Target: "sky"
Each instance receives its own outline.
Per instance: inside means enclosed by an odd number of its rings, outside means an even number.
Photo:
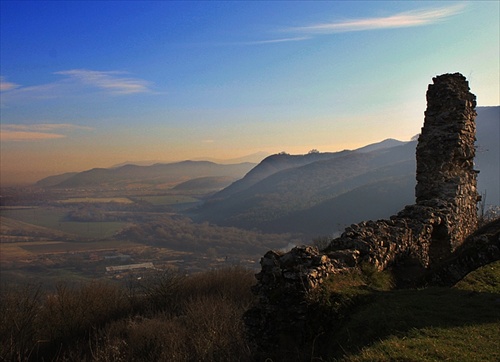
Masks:
[[[302,154],[314,149],[325,152],[353,149],[388,138],[408,140],[421,130],[426,105],[425,92],[435,75],[459,72],[466,76],[480,106],[500,105],[500,1],[303,1],[152,2],[142,1],[0,1],[0,179],[2,186],[30,183],[50,175],[147,160],[168,162],[205,158],[231,159],[259,152]]]

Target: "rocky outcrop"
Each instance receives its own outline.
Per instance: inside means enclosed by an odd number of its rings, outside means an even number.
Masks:
[[[406,207],[396,215],[387,220],[369,221],[350,226],[322,252],[313,247],[297,247],[286,253],[270,251],[261,260],[262,271],[257,275],[258,283],[253,290],[259,299],[258,305],[247,313],[246,320],[249,333],[262,349],[272,348],[285,333],[300,335],[307,312],[306,295],[321,284],[326,277],[358,267],[363,263],[369,263],[378,269],[399,268],[400,282],[410,283],[448,258],[459,249],[466,239],[477,227],[477,202],[479,198],[476,188],[476,173],[474,169],[475,141],[475,97],[469,90],[468,81],[459,73],[436,76],[427,91],[427,106],[424,123],[416,151],[417,169],[416,203]],[[404,273],[404,267],[411,268],[411,273]]]

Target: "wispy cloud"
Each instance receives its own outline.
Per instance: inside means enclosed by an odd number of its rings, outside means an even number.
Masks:
[[[11,82],[7,82],[4,77],[0,77],[0,90],[1,92],[11,90],[16,88],[20,86],[19,85]]]
[[[35,141],[51,139],[65,138],[66,136],[61,134],[49,133],[34,132],[22,131],[8,131],[0,130],[0,139],[2,142],[11,141]]]
[[[143,93],[158,94],[150,89],[150,83],[141,79],[125,76],[126,73],[118,71],[99,71],[83,69],[71,69],[53,73],[64,77],[49,83],[22,86],[11,82],[6,82],[3,77],[1,85],[2,95],[0,99],[0,108],[5,109],[16,103],[24,103],[36,101],[42,101],[72,98],[80,98],[94,95],[100,97],[107,95],[116,97]]]
[[[265,40],[246,42],[242,44],[247,45],[253,45],[278,43],[309,40],[315,37],[313,36],[349,32],[399,28],[423,26],[437,23],[459,13],[465,8],[466,4],[460,3],[445,7],[435,8],[430,8],[399,13],[392,15],[380,17],[362,18],[348,19],[323,23],[318,23],[304,26],[290,27],[281,29],[279,33],[287,33],[294,36]]]
[[[91,127],[82,126],[70,124],[57,124],[48,123],[44,124],[34,124],[30,125],[10,124],[4,124],[0,125],[0,141],[37,141],[42,140],[63,138],[67,137],[64,133],[64,131],[71,130],[92,130]]]
[[[81,83],[103,89],[113,94],[123,95],[126,94],[142,93],[150,91],[148,82],[140,79],[120,76],[127,73],[116,71],[99,71],[83,69],[73,69],[71,70],[61,71],[54,73],[67,76],[71,79]]]
[[[73,69],[61,71],[53,73],[64,77],[49,83],[24,86],[19,86],[10,82],[5,82],[2,78],[2,91],[9,90],[8,92],[3,93],[1,106],[4,107],[13,102],[17,101],[44,100],[69,97],[95,93],[99,91],[109,95],[116,96],[136,94],[140,93],[153,92],[150,88],[150,83],[144,80],[132,77],[124,76],[125,72],[115,71],[100,71],[84,69]]]
[[[362,31],[384,29],[411,27],[429,25],[443,20],[459,13],[464,9],[465,4],[456,4],[450,6],[430,9],[410,11],[382,17],[362,18],[338,21],[327,23],[314,24],[306,26],[286,28],[282,30],[285,32],[313,35],[311,34],[328,34],[344,32]]]
[[[247,42],[242,44],[249,45],[268,44],[275,43],[292,42],[297,41],[301,41],[306,40],[312,38],[309,36],[300,36],[298,37],[282,38],[266,40],[254,41]]]

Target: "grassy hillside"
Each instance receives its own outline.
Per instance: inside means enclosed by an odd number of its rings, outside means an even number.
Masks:
[[[338,356],[338,347],[346,354],[339,360],[346,361],[439,361],[447,360],[460,361],[500,361],[500,283],[500,260],[481,268],[470,274],[452,288],[432,288],[420,290],[401,290],[375,294],[373,301],[354,313],[341,329],[334,335],[336,350],[332,353]]]
[[[270,355],[252,354],[250,345],[246,338],[241,317],[254,300],[249,288],[254,282],[253,272],[239,268],[228,268],[187,276],[164,273],[124,288],[104,283],[94,283],[77,286],[60,285],[47,296],[41,289],[31,286],[14,290],[3,288],[0,294],[0,360],[105,361],[251,361],[255,360],[282,361],[499,361],[500,354],[500,260],[471,273],[452,288],[391,290],[391,275],[366,268],[362,274],[345,275],[324,283],[324,288],[311,298],[310,339],[291,345],[282,345]]]

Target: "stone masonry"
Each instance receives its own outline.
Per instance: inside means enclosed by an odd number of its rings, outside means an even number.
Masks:
[[[406,273],[408,278],[415,276],[414,270],[424,271],[435,266],[452,254],[477,227],[477,202],[479,198],[476,188],[476,174],[473,163],[475,152],[475,96],[469,92],[468,82],[460,73],[436,76],[427,91],[427,106],[424,123],[416,151],[417,169],[416,204],[408,206],[388,220],[369,221],[349,226],[341,236],[333,240],[325,251],[319,252],[316,248],[308,246],[296,247],[287,253],[268,251],[261,260],[262,271],[256,275],[258,282],[253,290],[259,299],[257,306],[248,312],[245,319],[250,335],[262,349],[272,348],[283,334],[300,332],[304,328],[307,304],[304,302],[308,292],[318,287],[326,277],[359,267],[361,263],[369,263],[382,270],[400,265],[412,266],[411,273]]]
[[[430,245],[437,249],[439,253],[453,251],[463,242],[465,237],[472,233],[477,225],[477,206],[478,196],[476,186],[476,178],[477,172],[474,168],[475,145],[474,147],[476,129],[475,122],[476,113],[475,108],[476,104],[475,97],[469,90],[467,80],[461,74],[446,74],[434,79],[434,84],[429,86],[427,93],[427,107],[424,124],[419,140],[416,154],[417,168],[416,204],[434,207],[445,206],[447,218],[439,225],[435,226],[435,232],[433,243],[441,243],[442,245]],[[431,259],[441,256],[432,254]]]

